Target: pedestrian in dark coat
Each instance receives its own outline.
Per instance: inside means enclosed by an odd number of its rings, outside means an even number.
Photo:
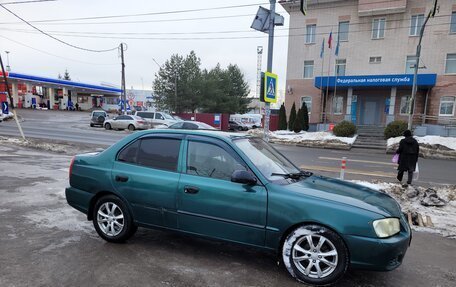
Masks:
[[[408,178],[407,183],[409,186],[412,182],[413,174],[416,169],[419,153],[419,146],[418,142],[414,139],[410,130],[406,130],[403,134],[405,138],[400,141],[399,147],[396,153],[399,154],[398,167],[398,172],[397,179],[402,182],[404,172],[408,171]]]

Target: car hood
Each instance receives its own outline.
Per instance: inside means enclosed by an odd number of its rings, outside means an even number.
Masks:
[[[308,196],[317,197],[322,199],[340,203],[363,209],[380,214],[386,217],[401,217],[401,212],[399,204],[390,196],[387,194],[367,187],[337,179],[314,175],[304,180],[285,186],[288,190]]]

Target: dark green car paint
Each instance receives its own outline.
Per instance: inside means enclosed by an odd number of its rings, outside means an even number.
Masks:
[[[312,176],[290,184],[269,182],[233,142],[241,136],[218,132],[162,130],[137,132],[125,138],[101,153],[80,155],[76,156],[70,178],[70,186],[66,190],[67,201],[70,205],[91,217],[90,211],[96,197],[103,193],[112,193],[120,197],[131,210],[136,224],[147,227],[157,227],[226,240],[278,251],[285,236],[291,229],[304,223],[316,223],[332,229],[342,237],[349,250],[351,266],[375,270],[391,270],[399,266],[408,247],[410,239],[410,229],[396,201],[386,194],[358,185],[320,176]],[[224,180],[193,175],[186,173],[186,159],[188,138],[196,138],[202,141],[218,145],[237,155],[247,168],[253,172],[258,180],[256,185],[250,186]],[[153,169],[115,160],[118,152],[129,143],[141,137],[156,137],[169,136],[181,138],[178,166],[176,172]],[[389,238],[381,239],[377,237],[372,225],[372,221],[388,217],[400,218],[401,232]],[[128,177],[128,181],[122,182],[115,181],[116,176]],[[198,193],[185,193],[186,188],[198,188]]]

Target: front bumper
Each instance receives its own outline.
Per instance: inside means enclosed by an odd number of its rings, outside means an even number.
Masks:
[[[410,230],[408,227],[407,230],[401,230],[401,232],[391,237],[382,239],[380,238],[372,238],[350,235],[343,236],[344,238],[350,253],[351,263],[351,267],[376,271],[390,271],[395,269],[400,266],[410,244],[411,236]]]

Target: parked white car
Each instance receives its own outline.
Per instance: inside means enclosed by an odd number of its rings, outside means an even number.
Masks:
[[[120,115],[116,117],[105,121],[104,124],[105,129],[109,130],[112,129],[122,129],[120,130],[127,129],[133,131],[137,129],[148,129],[150,128],[150,124],[144,119],[140,117],[132,115]]]
[[[162,112],[140,111],[137,111],[136,110],[135,115],[143,118],[148,122],[150,123],[152,127],[163,126],[168,127],[178,122],[178,120],[177,120],[170,115],[166,113]]]

